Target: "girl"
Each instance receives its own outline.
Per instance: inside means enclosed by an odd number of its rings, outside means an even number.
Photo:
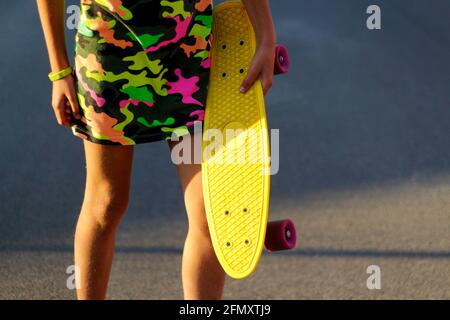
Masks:
[[[179,142],[172,137],[190,138],[202,133],[194,130],[203,119],[209,74],[211,37],[212,0],[81,0],[81,11],[76,38],[74,69],[70,66],[65,45],[64,18],[64,1],[36,0],[48,50],[51,69],[49,77],[52,82],[52,105],[58,124],[71,128],[74,135],[83,139],[86,164],[86,182],[84,198],[75,233],[75,263],[80,269],[80,285],[76,295],[80,299],[105,299],[114,250],[115,232],[128,203],[134,144],[166,140],[171,151]],[[189,225],[182,261],[182,277],[185,299],[218,299],[222,297],[225,275],[215,256],[208,230],[202,194],[201,163],[182,164],[176,165],[182,187]],[[274,60],[275,36],[268,0],[243,0],[257,36],[257,50],[241,90],[244,94],[258,77],[262,81],[264,94],[271,88]],[[191,154],[202,151],[191,149]]]

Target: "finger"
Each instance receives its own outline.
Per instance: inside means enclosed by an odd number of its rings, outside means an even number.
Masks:
[[[272,71],[270,70],[263,72],[261,79],[263,90],[264,95],[266,95],[271,88],[272,87],[273,77],[274,76]]]
[[[79,105],[77,100],[73,94],[70,94],[67,98],[70,105],[70,107],[75,118],[77,119],[81,119],[81,115]]]
[[[63,99],[54,104],[53,107],[55,116],[57,121],[59,125],[65,126],[69,126],[70,123],[69,116],[67,113],[68,106],[66,105],[66,101],[67,100]]]
[[[253,64],[252,64],[248,72],[246,77],[242,83],[240,88],[240,92],[243,93],[247,92],[256,80],[257,79],[260,72],[260,68],[257,65]]]
[[[73,116],[72,117],[73,113],[73,112],[71,108],[71,105],[69,101],[70,100],[66,100],[65,107],[65,111],[66,119],[68,120],[69,124],[71,123]]]

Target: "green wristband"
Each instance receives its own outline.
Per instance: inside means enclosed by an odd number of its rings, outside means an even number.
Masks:
[[[68,67],[60,71],[56,72],[50,72],[48,75],[49,79],[53,82],[54,81],[59,80],[67,76],[72,73],[73,70],[71,66]]]

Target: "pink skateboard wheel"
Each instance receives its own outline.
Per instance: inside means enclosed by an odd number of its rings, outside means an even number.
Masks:
[[[275,54],[275,59],[274,74],[276,75],[286,73],[288,72],[290,64],[290,61],[287,49],[285,46],[278,44],[276,45]]]
[[[265,242],[266,249],[270,252],[276,251],[293,249],[296,245],[296,231],[294,223],[288,219],[286,220],[281,220],[277,221],[269,222],[267,228]]]

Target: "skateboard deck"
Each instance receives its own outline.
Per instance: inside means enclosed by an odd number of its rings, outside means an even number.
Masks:
[[[227,274],[238,279],[246,277],[254,271],[260,258],[264,245],[268,217],[270,180],[269,141],[262,86],[259,80],[243,95],[239,90],[242,82],[246,76],[256,49],[256,42],[253,29],[243,4],[239,1],[228,1],[215,6],[213,14],[213,43],[211,51],[211,70],[204,122],[202,174],[205,205],[211,238],[218,260]]]

